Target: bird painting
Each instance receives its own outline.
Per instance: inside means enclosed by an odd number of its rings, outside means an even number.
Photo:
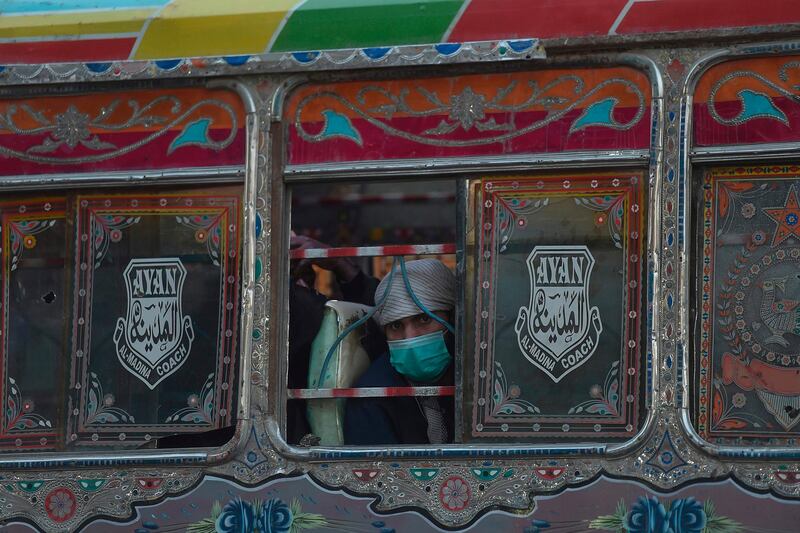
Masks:
[[[786,298],[787,292],[787,284],[794,286],[800,286],[800,274],[792,276],[788,275],[783,277],[767,279],[761,283],[762,295],[760,310],[761,320],[772,334],[764,340],[765,344],[777,344],[783,347],[788,347],[789,343],[784,336],[788,333],[800,335],[800,300]]]

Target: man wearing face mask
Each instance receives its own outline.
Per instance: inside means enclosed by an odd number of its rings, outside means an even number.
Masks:
[[[406,262],[404,271],[398,266],[380,282],[375,292],[375,301],[380,303],[373,319],[383,328],[390,351],[375,360],[354,387],[440,386],[453,385],[453,314],[455,299],[455,276],[441,261],[430,259]],[[452,397],[390,397],[354,399],[347,400],[344,427],[345,444],[358,445],[414,444],[441,444],[453,442],[454,403]]]

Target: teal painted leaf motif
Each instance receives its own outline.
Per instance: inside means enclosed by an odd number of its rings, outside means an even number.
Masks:
[[[351,121],[347,116],[332,110],[328,109],[322,112],[324,119],[324,127],[319,137],[321,140],[333,138],[344,138],[349,139],[362,146],[362,139],[360,133],[356,130]]]
[[[211,119],[204,118],[188,123],[180,134],[174,139],[170,145],[167,153],[169,154],[179,148],[186,146],[212,146],[213,144],[210,140],[208,134],[209,127],[211,123]]]
[[[615,106],[618,102],[618,98],[610,97],[594,103],[587,107],[579,117],[575,121],[570,128],[571,133],[593,126],[600,126],[616,128],[620,126],[614,119],[612,115]]]
[[[26,492],[31,493],[36,492],[44,483],[44,481],[21,481],[17,483],[17,484],[20,489]]]
[[[788,126],[789,122],[784,112],[777,107],[768,95],[748,89],[739,91],[738,96],[742,103],[742,111],[734,120],[735,123],[743,123],[755,118],[769,118],[777,120]]]
[[[476,478],[481,481],[490,481],[498,477],[502,470],[497,468],[474,468],[470,470]]]
[[[439,469],[431,468],[411,468],[410,472],[415,479],[422,481],[427,481],[435,478],[439,471]]]
[[[78,481],[80,485],[83,490],[89,492],[93,492],[98,490],[106,483],[106,479],[82,479]]]

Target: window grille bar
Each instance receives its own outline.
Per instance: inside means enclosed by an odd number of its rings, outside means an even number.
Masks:
[[[394,397],[423,396],[455,396],[455,386],[434,386],[412,387],[378,387],[344,388],[302,389],[288,389],[288,399],[313,399],[336,398],[371,398]]]
[[[446,244],[412,245],[393,245],[358,247],[318,248],[300,249],[290,250],[290,259],[313,259],[343,257],[371,257],[417,255],[433,255],[454,254],[457,246],[451,242]]]

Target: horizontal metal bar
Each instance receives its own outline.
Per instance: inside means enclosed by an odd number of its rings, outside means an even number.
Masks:
[[[127,185],[190,183],[202,186],[203,182],[214,184],[222,182],[238,183],[244,181],[244,165],[219,167],[152,170],[123,171],[90,173],[4,176],[0,177],[0,189],[8,190],[15,189],[52,189],[112,186],[117,187]]]
[[[575,152],[563,152],[555,154],[537,154],[447,158],[428,159],[384,160],[305,165],[287,165],[284,171],[285,181],[290,182],[315,180],[323,178],[327,179],[335,177],[367,177],[371,178],[402,175],[404,176],[434,172],[438,174],[504,170],[505,171],[520,171],[553,168],[566,168],[638,166],[646,164],[651,156],[649,150],[616,150],[610,151]]]
[[[290,250],[290,259],[313,259],[343,257],[372,257],[414,255],[431,255],[454,254],[456,250],[456,244],[433,244],[429,245],[393,245],[358,247],[320,248],[300,249]]]
[[[710,162],[740,161],[749,160],[757,157],[762,161],[766,159],[775,159],[796,158],[800,150],[800,142],[782,143],[744,144],[695,148],[690,153],[691,162],[701,163]]]
[[[429,386],[415,387],[407,386],[405,387],[375,387],[308,389],[288,389],[288,399],[295,399],[352,398],[370,398],[422,396],[455,396],[455,386]]]
[[[440,202],[455,202],[455,195],[449,192],[439,192],[423,193],[415,194],[393,193],[367,195],[354,193],[335,196],[321,197],[292,197],[292,206],[311,206],[353,204],[407,203]]]

